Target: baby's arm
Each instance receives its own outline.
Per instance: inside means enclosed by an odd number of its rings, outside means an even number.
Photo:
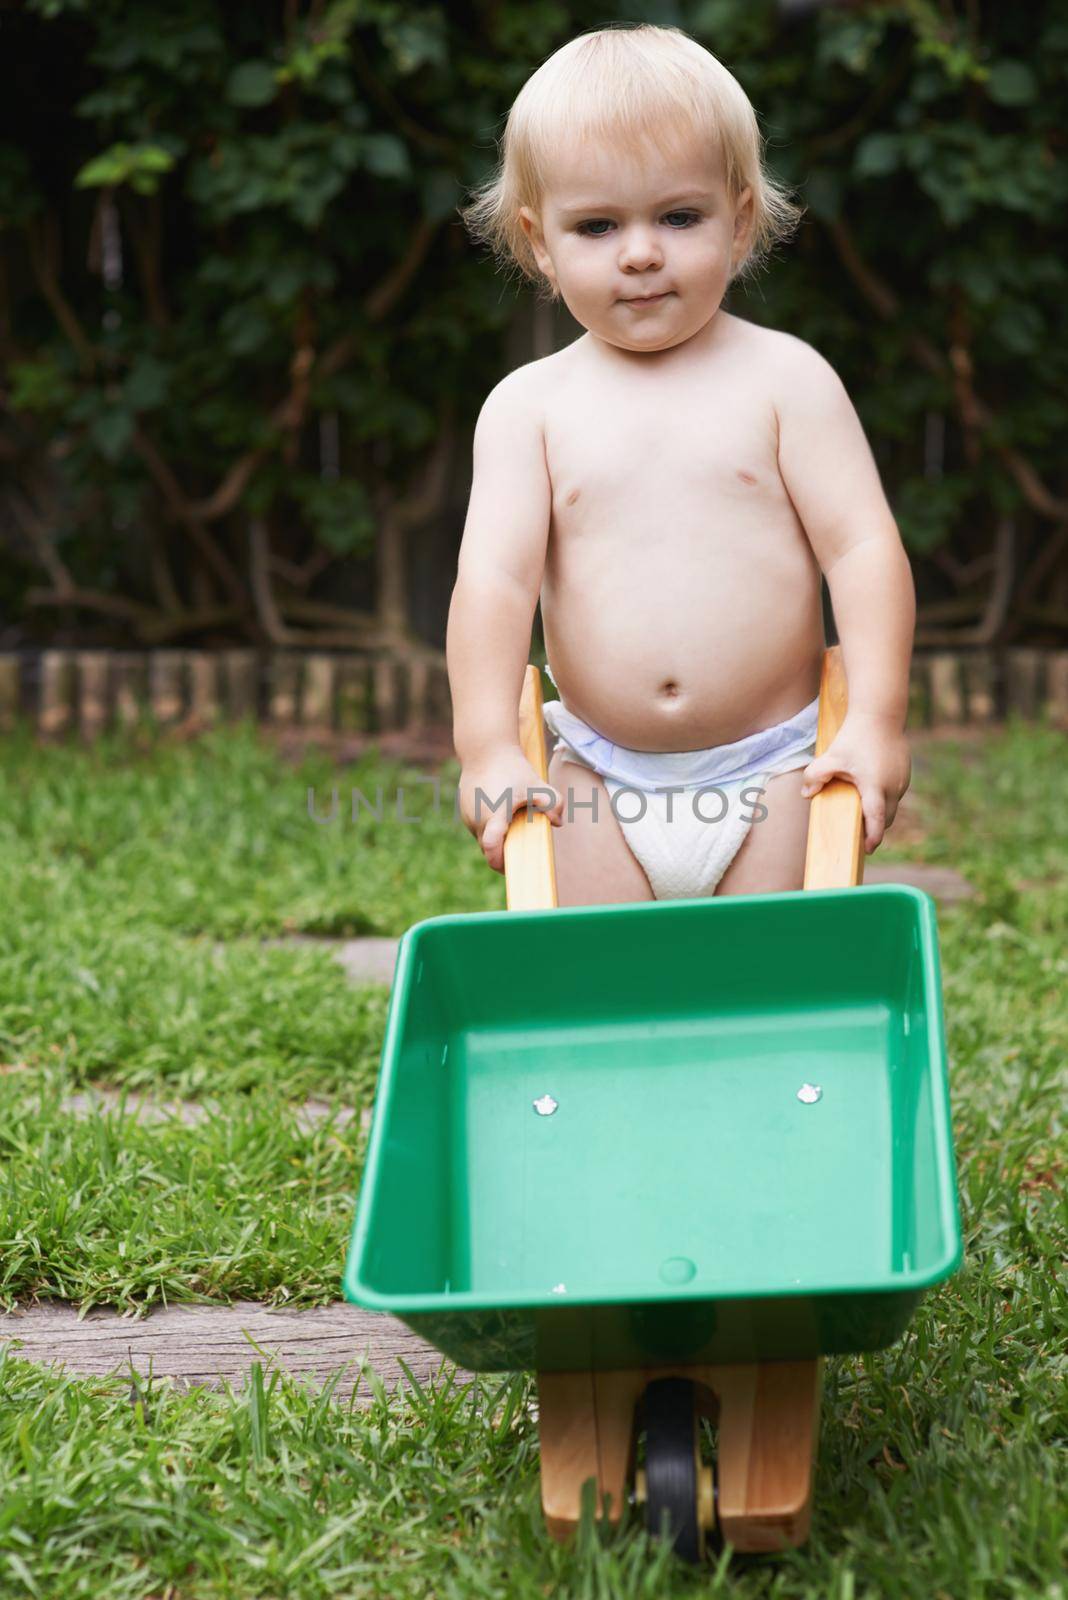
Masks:
[[[847,716],[832,746],[805,769],[805,795],[814,794],[837,773],[850,779],[860,790],[868,854],[877,847],[909,782],[911,767],[904,731],[908,707],[909,669],[915,623],[915,592],[910,565],[860,421],[839,376],[824,358],[800,340],[788,340],[777,404],[779,419],[779,464],[782,477],[828,584],[846,672],[848,696]]]
[[[501,381],[484,402],[474,433],[472,487],[447,625],[446,651],[453,711],[453,738],[462,767],[460,790],[461,814],[494,870],[503,871],[503,842],[513,811],[526,802],[528,788],[542,783],[519,745],[518,709],[546,556],[551,512],[551,488],[545,457],[540,417],[529,373],[520,368]],[[532,805],[550,812],[557,826],[562,822],[559,797],[544,787]],[[510,790],[513,799],[494,811],[491,806]],[[489,798],[476,803],[477,788]]]

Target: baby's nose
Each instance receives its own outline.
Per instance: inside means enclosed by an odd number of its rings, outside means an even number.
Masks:
[[[662,252],[653,232],[647,228],[636,228],[624,231],[621,241],[620,254],[621,265],[640,270],[659,263],[662,259]]]

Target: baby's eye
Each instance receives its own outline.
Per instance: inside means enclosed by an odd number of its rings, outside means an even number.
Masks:
[[[592,219],[578,224],[575,231],[580,235],[596,238],[600,238],[606,236],[602,231],[595,232],[591,230],[613,227],[610,219]],[[665,220],[672,219],[683,219],[681,227],[672,223],[673,231],[681,231],[682,227],[689,227],[700,220],[699,214],[688,211],[673,211],[665,215]]]

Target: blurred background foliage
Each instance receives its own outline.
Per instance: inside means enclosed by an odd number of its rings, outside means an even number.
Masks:
[[[402,5],[392,0],[173,0],[32,0],[0,8],[0,643],[210,644],[237,641],[440,652],[470,476],[470,431],[485,394],[509,366],[577,336],[578,326],[502,276],[468,238],[455,209],[491,167],[507,108],[532,69],[573,34],[615,21],[681,25],[727,63],[757,106],[773,166],[808,206],[799,235],[751,285],[731,289],[731,310],[807,338],[840,370],[866,425],[916,570],[921,602],[920,643],[1063,642],[1068,628],[1068,395],[1065,96],[1068,73],[1068,0],[1009,7],[965,0],[846,4],[729,0],[566,7],[551,0]]]

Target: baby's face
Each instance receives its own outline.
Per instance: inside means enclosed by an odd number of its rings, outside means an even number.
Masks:
[[[719,162],[696,152],[672,162],[651,151],[644,165],[611,150],[585,148],[560,158],[538,215],[524,206],[519,215],[540,269],[555,285],[575,319],[597,337],[622,349],[656,353],[682,343],[699,331],[718,310],[733,272],[745,253],[752,208],[749,189],[732,204]]]

